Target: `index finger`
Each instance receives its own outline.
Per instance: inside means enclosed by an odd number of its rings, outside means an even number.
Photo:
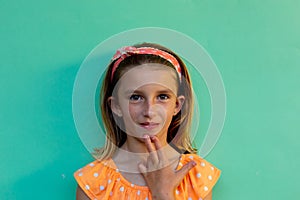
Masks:
[[[165,161],[165,156],[162,150],[161,151],[162,147],[161,142],[159,140],[156,136],[151,136],[151,140],[152,140],[156,149],[159,161],[160,160]]]
[[[157,163],[159,160],[158,155],[156,155],[156,151],[152,146],[151,139],[148,135],[144,135],[144,140],[146,147],[149,152],[149,158],[153,161],[151,162]]]
[[[148,135],[144,135],[143,138],[144,138],[144,142],[146,146],[146,147],[149,152],[150,153],[155,151],[152,146],[151,143],[151,139]]]

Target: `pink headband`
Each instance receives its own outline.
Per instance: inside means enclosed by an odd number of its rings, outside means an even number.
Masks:
[[[112,69],[111,79],[112,81],[115,72],[117,68],[121,61],[122,61],[127,57],[137,54],[148,54],[160,56],[162,58],[163,58],[168,61],[173,65],[176,70],[179,77],[180,82],[181,80],[181,70],[180,65],[176,58],[172,55],[166,52],[155,48],[149,47],[142,47],[138,48],[131,46],[126,46],[119,49],[118,49],[112,59],[112,63],[114,60],[115,62]]]

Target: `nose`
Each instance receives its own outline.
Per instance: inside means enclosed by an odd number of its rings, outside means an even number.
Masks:
[[[155,108],[156,110],[155,102],[150,100],[147,100],[146,102],[145,100],[143,112],[144,117],[151,118],[153,118],[155,115]]]

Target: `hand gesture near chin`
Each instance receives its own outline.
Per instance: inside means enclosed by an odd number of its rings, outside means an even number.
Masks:
[[[145,136],[144,141],[148,151],[149,151],[149,155],[147,161],[138,165],[139,169],[146,181],[147,185],[151,192],[153,200],[175,200],[174,193],[176,188],[180,183],[184,177],[196,164],[194,161],[191,161],[185,165],[179,170],[174,170],[168,162],[168,160],[165,155],[161,149],[161,144],[159,140],[156,136]],[[153,149],[152,143],[155,145]]]

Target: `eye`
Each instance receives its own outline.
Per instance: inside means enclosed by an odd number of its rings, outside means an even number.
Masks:
[[[142,96],[135,94],[133,94],[129,97],[130,101],[134,102],[141,101],[142,100]]]
[[[165,94],[161,94],[157,97],[161,100],[168,100],[170,98],[169,95]]]

